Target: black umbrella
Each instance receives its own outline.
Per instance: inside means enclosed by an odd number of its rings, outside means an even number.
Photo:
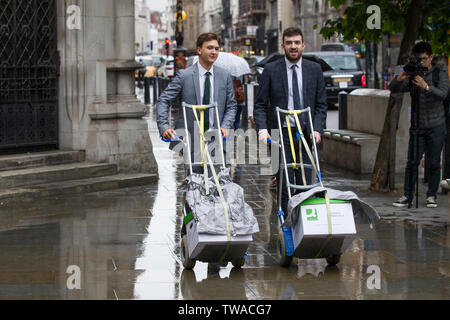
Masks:
[[[284,57],[284,55],[280,53],[276,52],[274,52],[267,56],[262,60],[254,65],[256,67],[260,67],[264,68],[266,64],[277,60]]]

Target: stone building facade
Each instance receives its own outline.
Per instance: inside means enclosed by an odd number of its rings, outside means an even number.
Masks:
[[[134,0],[50,0],[46,1],[28,0],[13,0],[1,7],[1,36],[4,47],[1,51],[2,64],[1,68],[0,131],[0,151],[6,150],[10,153],[53,148],[61,150],[84,150],[88,162],[115,162],[121,173],[136,172],[155,173],[157,169],[146,122],[143,118],[148,109],[136,98],[134,76],[135,69],[140,66],[135,62],[135,11]]]
[[[156,172],[156,165],[152,151],[152,146],[148,133],[147,123],[142,118],[147,112],[146,107],[135,96],[134,72],[137,66],[135,60],[135,12],[133,0],[100,0],[94,1],[80,0],[57,1],[58,19],[57,25],[58,35],[58,48],[61,59],[61,73],[59,81],[59,129],[59,148],[73,150],[86,150],[87,161],[100,162],[117,162],[121,172]],[[68,29],[67,5],[77,5],[80,9],[80,28]]]

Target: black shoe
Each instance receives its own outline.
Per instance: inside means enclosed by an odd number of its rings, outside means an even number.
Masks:
[[[409,205],[410,201],[406,196],[403,196],[401,197],[396,201],[392,204],[394,207],[405,207]]]
[[[432,196],[428,197],[427,196],[427,201],[426,206],[429,208],[436,208],[438,206],[436,201],[436,197]]]

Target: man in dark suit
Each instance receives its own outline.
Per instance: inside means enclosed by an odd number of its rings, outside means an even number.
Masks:
[[[268,64],[264,68],[259,84],[259,89],[254,108],[254,117],[259,135],[259,140],[264,143],[271,138],[269,130],[278,129],[278,123],[275,107],[292,110],[310,107],[313,122],[314,132],[311,131],[306,113],[300,116],[300,123],[305,136],[312,140],[313,136],[318,145],[321,141],[321,137],[326,121],[326,113],[327,109],[325,83],[320,65],[316,63],[302,58],[302,54],[305,47],[302,31],[298,28],[289,28],[284,31],[282,47],[285,53],[285,57]],[[282,116],[281,121],[283,128],[283,137],[286,153],[286,160],[289,164],[293,162],[286,121]],[[289,179],[291,183],[302,185],[301,171],[289,169]],[[288,194],[284,178],[281,207],[285,214],[287,214]],[[293,134],[294,144],[297,155],[299,143],[297,135]],[[311,163],[303,147],[302,154],[304,163]],[[311,184],[311,171],[307,170],[306,175],[307,184]],[[294,133],[297,129],[294,121],[289,121]],[[280,181],[279,176],[284,170],[278,170],[278,181]]]

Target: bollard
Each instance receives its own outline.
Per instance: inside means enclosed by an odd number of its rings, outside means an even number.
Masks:
[[[155,82],[155,88],[154,86],[156,93],[156,102],[159,98],[160,92],[159,93],[160,82],[159,84],[159,79],[158,75],[156,75]]]
[[[150,103],[150,79],[149,77],[145,77],[144,80],[144,104],[149,105]]]
[[[149,93],[150,105],[153,105],[157,102],[154,99],[154,94],[153,81],[153,77],[149,77]]]
[[[151,83],[153,90],[152,89],[153,93],[153,101],[155,105],[156,103],[158,98],[157,91],[157,82],[156,77],[152,77],[152,83]]]
[[[252,82],[253,97],[252,95],[251,107],[249,111],[249,116],[251,115],[252,118],[254,118],[253,113],[254,115],[254,109],[255,103],[259,90],[259,83],[255,82],[253,84]]]
[[[244,89],[245,99],[244,104],[241,115],[243,124],[243,129],[246,130],[248,129],[248,91],[249,83],[244,81]]]
[[[340,91],[338,95],[339,111],[339,115],[338,113],[339,118],[338,127],[340,129],[347,129],[347,101],[348,93],[344,91]]]

